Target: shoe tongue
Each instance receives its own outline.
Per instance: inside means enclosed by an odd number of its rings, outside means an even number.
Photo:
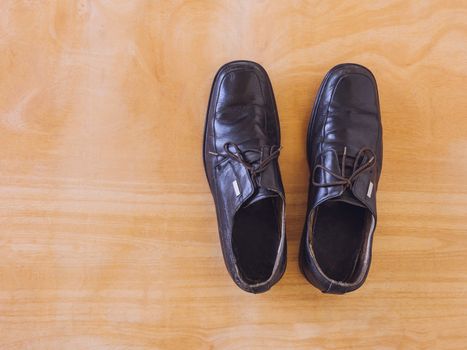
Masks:
[[[243,207],[246,207],[254,203],[264,199],[269,198],[278,197],[278,193],[274,192],[262,187],[258,187],[253,194],[243,205]]]
[[[365,208],[367,207],[359,200],[355,197],[350,189],[346,189],[342,194],[341,196],[331,199],[330,200],[330,201],[339,202],[343,202],[357,206]]]
[[[252,204],[264,199],[269,198],[279,197],[278,193],[277,193],[266,188],[262,187],[257,183],[257,187],[254,192],[251,196],[243,205],[244,208]],[[250,152],[246,151],[243,155],[244,159],[253,165],[257,165],[261,158],[261,154],[254,152]],[[255,145],[251,148],[259,148],[260,146]]]

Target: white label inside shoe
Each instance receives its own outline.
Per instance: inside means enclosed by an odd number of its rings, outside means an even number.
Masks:
[[[371,198],[373,190],[373,182],[370,181],[367,192],[367,197],[370,198]]]
[[[234,180],[232,184],[235,192],[235,194],[237,197],[241,194],[240,192],[240,188],[239,190],[238,184],[236,180]]]

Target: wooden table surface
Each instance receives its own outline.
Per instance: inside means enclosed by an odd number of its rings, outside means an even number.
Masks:
[[[280,349],[467,348],[467,3],[463,1],[222,1],[2,1],[0,9],[0,349]],[[323,295],[304,280],[297,265],[298,243],[305,215],[308,172],[305,157],[305,132],[317,88],[328,69],[341,62],[357,62],[370,68],[378,80],[384,129],[384,164],[378,197],[379,221],[375,236],[373,265],[366,283],[359,291],[343,296]],[[204,119],[212,80],[220,65],[234,59],[253,59],[264,66],[272,79],[280,116],[284,147],[280,160],[287,198],[288,269],[280,282],[268,293],[251,296],[235,286],[225,270],[218,239],[215,210],[205,177],[201,155]]]

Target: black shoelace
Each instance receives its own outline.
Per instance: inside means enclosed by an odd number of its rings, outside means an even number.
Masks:
[[[225,153],[208,152],[211,154],[216,156],[220,156],[225,158],[229,158],[240,163],[249,171],[253,178],[256,178],[257,175],[265,170],[268,165],[276,158],[280,155],[281,146],[271,146],[271,153],[262,159],[262,151],[257,149],[246,149],[242,151],[236,143],[230,142],[226,142],[223,146]],[[250,162],[245,159],[245,153],[250,152],[260,154],[260,158],[259,161]],[[230,150],[233,148],[234,152]]]
[[[314,186],[321,187],[326,187],[342,185],[346,188],[351,188],[354,182],[358,176],[375,166],[376,162],[376,157],[374,152],[370,148],[364,147],[360,149],[355,158],[351,175],[347,178],[345,172],[346,168],[347,148],[344,146],[344,151],[342,156],[341,173],[339,174],[320,164],[318,164],[314,167],[312,175],[312,182]],[[318,169],[321,169],[331,175],[336,181],[321,183],[315,182],[315,174]],[[330,151],[335,153],[336,157],[338,157],[337,152],[333,149],[329,149],[322,152],[320,155]],[[368,160],[364,162],[364,160],[367,155]]]

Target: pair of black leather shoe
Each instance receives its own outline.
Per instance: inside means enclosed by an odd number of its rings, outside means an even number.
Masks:
[[[355,64],[343,64],[335,67],[327,74],[319,90],[308,127],[307,150],[310,179],[307,213],[300,248],[300,267],[308,281],[325,293],[345,293],[359,288],[365,280],[370,266],[372,241],[376,223],[376,192],[382,165],[382,131],[376,82],[370,70]],[[207,113],[203,154],[207,178],[215,201],[221,245],[227,269],[237,285],[245,291],[256,293],[267,291],[282,277],[286,266],[285,197],[278,162],[281,145],[279,120],[271,84],[266,72],[259,64],[247,61],[234,61],[221,67],[214,80]]]

